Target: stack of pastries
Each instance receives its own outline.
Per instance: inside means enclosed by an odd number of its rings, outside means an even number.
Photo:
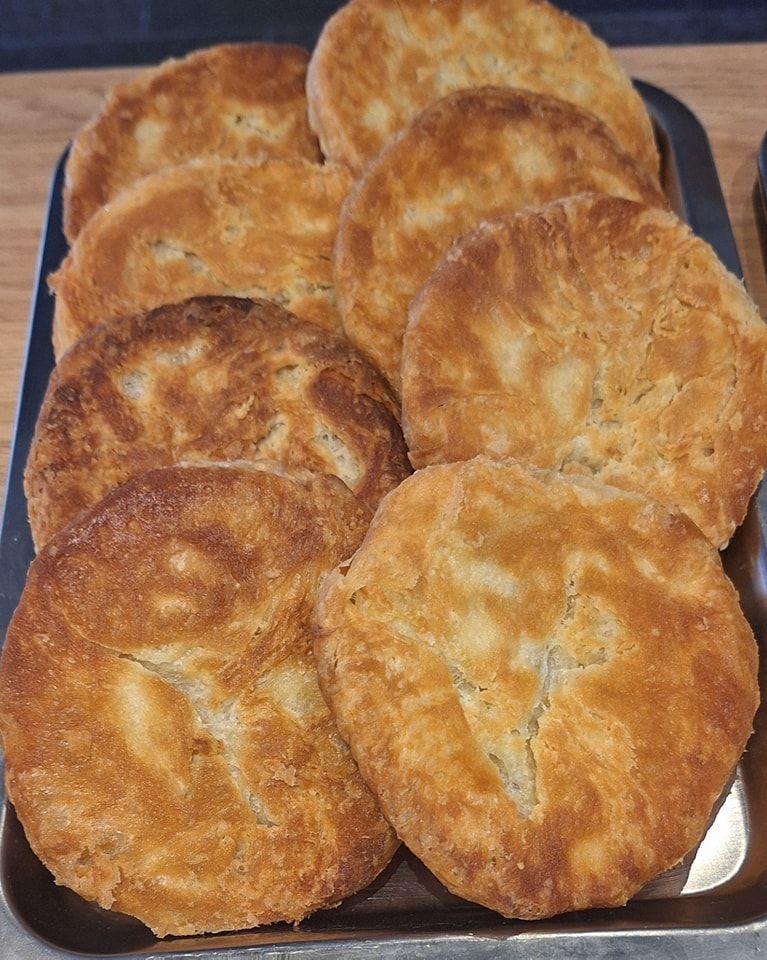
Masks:
[[[581,23],[539,0],[352,0],[329,20],[311,57],[295,47],[258,44],[216,47],[146,72],[111,92],[102,111],[74,140],[66,170],[65,229],[71,250],[50,282],[56,297],[53,336],[56,360],[24,475],[36,555],[0,662],[0,717],[7,789],[33,849],[59,882],[99,905],[137,917],[161,936],[239,929],[302,918],[368,886],[403,842],[452,891],[509,917],[534,918],[590,907],[620,905],[696,846],[747,742],[758,701],[756,644],[718,555],[742,519],[767,462],[767,331],[742,286],[670,210],[659,183],[659,157],[644,105],[606,47]]]

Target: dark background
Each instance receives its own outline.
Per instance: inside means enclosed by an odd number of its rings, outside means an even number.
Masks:
[[[11,70],[113,65],[152,62],[218,41],[260,39],[280,41],[292,40],[311,48],[324,20],[340,3],[336,0],[127,0],[0,0],[0,70]],[[596,33],[614,45],[726,42],[767,40],[767,0],[731,0],[727,3],[704,0],[645,0],[639,3],[616,0],[561,0],[561,6],[588,21]]]

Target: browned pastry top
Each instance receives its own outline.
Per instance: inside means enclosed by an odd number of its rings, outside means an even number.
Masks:
[[[352,184],[348,171],[336,165],[319,166],[304,160],[272,159],[259,163],[206,159],[170,168],[138,181],[90,219],[57,272],[49,279],[56,294],[53,337],[57,358],[90,328],[114,316],[124,316],[201,294],[271,298],[306,319],[332,330],[340,330],[333,289],[331,256],[341,204]]]
[[[400,837],[453,892],[513,917],[536,918],[578,909],[624,904],[650,877],[674,865],[700,840],[717,797],[744,748],[758,701],[756,645],[716,552],[690,520],[642,497],[597,483],[481,458],[419,470],[384,500],[358,553],[327,579],[320,598],[315,646],[321,685],[362,773]]]
[[[31,566],[28,581],[8,633],[0,666],[0,714],[7,788],[33,849],[59,882],[101,905],[138,917],[160,936],[250,927],[283,919],[294,921],[367,885],[388,861],[397,842],[339,738],[319,690],[309,647],[309,620],[319,576],[355,549],[368,523],[369,513],[337,478],[238,464],[168,468],[143,474],[112,493],[48,544]]]
[[[274,155],[300,157],[317,162],[320,157],[318,145],[308,126],[305,81],[308,54],[296,46],[254,43],[220,45],[195,52],[180,60],[170,60],[110,90],[102,111],[74,138],[67,163],[64,197],[64,230],[70,243],[96,210],[138,179],[157,170],[208,155],[232,159],[256,159]]]
[[[199,298],[99,326],[67,352],[53,373],[39,417],[25,473],[25,487],[33,536],[38,548],[81,510],[97,502],[107,491],[140,472],[184,460],[272,460],[335,474],[372,507],[410,472],[395,403],[379,374],[345,341],[297,318],[271,302],[212,297]]]
[[[307,80],[310,120],[326,156],[360,170],[395,132],[431,102],[455,90],[488,85],[517,87],[562,98],[590,110],[611,129],[623,147],[655,175],[659,164],[651,124],[640,97],[606,45],[581,21],[540,0],[351,0],[326,23],[311,59]]]
[[[598,191],[665,206],[665,201],[653,179],[623,150],[602,122],[584,110],[555,98],[526,91],[492,88],[456,92],[426,109],[369,164],[344,206],[336,248],[335,276],[342,322],[348,337],[371,358],[395,388],[399,387],[401,344],[409,303],[452,242],[482,220],[584,191]]]
[[[485,224],[457,244],[430,278],[413,305],[404,347],[403,386],[405,431],[414,465],[469,458],[478,453],[529,460],[539,466],[592,475],[605,483],[641,491],[688,514],[716,546],[724,546],[745,514],[749,500],[767,465],[767,330],[741,283],[726,271],[712,250],[671,213],[612,197],[584,196]]]

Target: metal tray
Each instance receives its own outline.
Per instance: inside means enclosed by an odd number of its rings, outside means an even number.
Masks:
[[[753,197],[756,223],[765,271],[767,272],[767,133],[766,131],[757,153],[757,167],[758,175]]]
[[[99,909],[56,884],[32,852],[12,808],[6,803],[0,826],[0,959],[15,960],[82,955],[105,957],[179,954],[230,960],[249,954],[258,958],[366,956],[393,958],[559,958],[678,957],[739,959],[756,954],[767,929],[767,710],[760,710],[748,749],[702,843],[680,866],[655,879],[623,909],[595,910],[536,922],[507,921],[490,911],[452,896],[418,861],[402,849],[374,885],[331,911],[319,912],[295,928],[284,923],[249,932],[158,940],[135,919]],[[62,158],[53,177],[37,277],[0,542],[0,635],[4,635],[33,555],[21,477],[37,414],[53,362],[50,341],[52,301],[45,284],[46,273],[57,266],[66,249],[61,230]],[[659,89],[640,83],[638,88],[653,116],[662,153],[664,188],[675,210],[713,247],[730,270],[741,276],[740,264],[707,138],[696,118],[684,105]],[[767,556],[763,523],[767,515],[767,502],[755,496],[746,521],[723,556],[726,569],[740,591],[741,601],[761,646],[767,642]]]

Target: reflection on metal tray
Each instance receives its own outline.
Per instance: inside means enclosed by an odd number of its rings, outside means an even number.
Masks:
[[[758,175],[754,190],[754,203],[756,223],[761,246],[764,269],[767,273],[767,133],[766,131],[758,150],[757,161]]]
[[[31,852],[12,808],[6,804],[0,834],[0,953],[5,960],[60,957],[69,954],[138,956],[174,954],[233,959],[247,953],[258,958],[365,956],[396,958],[563,958],[642,957],[739,958],[753,955],[767,930],[767,734],[764,711],[760,710],[748,749],[702,843],[681,865],[652,881],[625,908],[582,912],[535,923],[505,920],[490,911],[450,895],[418,861],[403,850],[372,886],[331,911],[316,913],[297,928],[282,924],[251,931],[158,941],[143,925],[131,918],[101,910],[53,883],[51,876]],[[21,478],[35,421],[52,365],[50,334],[53,304],[44,280],[67,250],[61,232],[62,160],[55,173],[37,279],[0,544],[0,631],[3,635],[21,591],[32,552]],[[656,87],[637,85],[653,117],[663,157],[663,184],[674,209],[714,248],[728,268],[740,276],[740,265],[707,138],[695,117],[682,104]],[[752,502],[748,517],[724,555],[725,568],[739,589],[743,606],[761,646],[767,641],[766,551],[759,518],[767,516],[767,504],[759,496]]]

